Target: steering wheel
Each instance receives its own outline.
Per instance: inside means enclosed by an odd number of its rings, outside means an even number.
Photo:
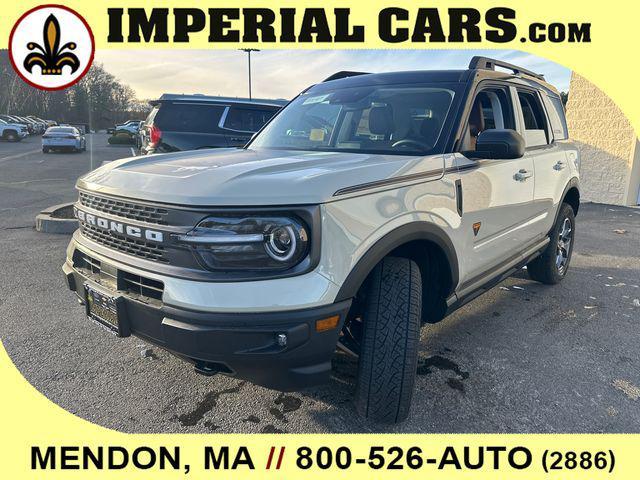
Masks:
[[[432,147],[426,144],[416,140],[410,139],[402,139],[392,144],[392,148],[397,148],[409,146],[417,146],[419,150],[424,150],[422,151],[430,150]]]

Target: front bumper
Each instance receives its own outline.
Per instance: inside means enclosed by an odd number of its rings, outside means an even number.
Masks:
[[[331,359],[335,349],[339,333],[350,306],[351,300],[319,307],[273,312],[213,313],[166,305],[160,301],[149,302],[113,288],[110,293],[120,298],[123,305],[121,319],[132,334],[150,343],[168,350],[196,365],[196,369],[202,373],[221,373],[248,380],[253,383],[281,391],[297,390],[328,381],[331,369]],[[84,302],[84,284],[97,285],[91,273],[74,268],[70,263],[64,263],[63,269],[68,287]],[[316,332],[316,321],[339,315],[338,327],[327,331]],[[280,335],[286,335],[286,345],[282,345],[278,340]]]

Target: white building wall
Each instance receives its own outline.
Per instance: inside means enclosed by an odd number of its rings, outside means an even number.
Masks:
[[[577,145],[581,154],[581,200],[618,205],[638,205],[640,179],[640,150],[636,133],[623,113],[607,95],[583,77],[573,73],[572,75],[567,106],[567,119],[570,136]]]

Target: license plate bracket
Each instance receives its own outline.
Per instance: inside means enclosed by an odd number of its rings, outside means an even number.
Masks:
[[[122,297],[104,291],[88,283],[84,283],[85,299],[85,305],[86,313],[89,319],[97,323],[111,333],[118,337],[125,337],[130,336],[130,329],[126,317],[124,301]]]

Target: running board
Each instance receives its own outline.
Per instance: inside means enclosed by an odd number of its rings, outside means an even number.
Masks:
[[[490,270],[490,271],[463,284],[459,290],[447,299],[447,309],[446,316],[489,290],[505,279],[512,275],[526,265],[541,253],[550,241],[550,237],[545,237],[540,241],[505,262]]]

